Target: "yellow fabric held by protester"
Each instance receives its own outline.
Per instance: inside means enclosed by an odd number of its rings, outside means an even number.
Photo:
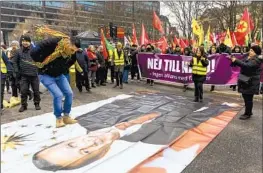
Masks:
[[[70,84],[71,88],[74,88],[76,85],[76,69],[80,74],[81,72],[82,74],[83,70],[80,66],[78,62],[76,60],[75,64],[70,67],[69,72],[70,80]]]
[[[1,67],[1,73],[7,74],[5,73],[7,73],[7,69],[6,65],[3,60],[2,57],[2,51],[0,51],[0,57],[1,55],[0,59],[1,63],[0,61]]]
[[[120,57],[119,57],[117,49],[115,49],[114,52],[114,64],[117,65],[124,65],[124,53],[122,50],[121,53]]]
[[[193,57],[193,63],[192,72],[193,74],[205,76],[207,73],[207,68],[202,65],[201,60],[205,60],[205,58],[200,58],[202,59],[198,62],[196,57]]]

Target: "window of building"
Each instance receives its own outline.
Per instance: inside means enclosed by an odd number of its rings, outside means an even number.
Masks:
[[[47,1],[45,2],[47,7],[62,8],[69,8],[70,6],[68,3],[59,1]]]

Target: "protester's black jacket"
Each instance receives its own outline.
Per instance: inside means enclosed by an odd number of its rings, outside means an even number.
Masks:
[[[238,60],[237,58],[234,63],[230,64],[233,66],[239,66],[241,69],[240,74],[244,75],[251,78],[249,84],[245,84],[244,82],[238,81],[238,92],[242,93],[243,94],[259,94],[260,82],[261,66],[262,61],[263,63],[263,59],[262,59],[257,56],[255,56],[250,59]]]
[[[27,48],[23,47],[17,51],[12,60],[13,65],[15,74],[18,74],[24,76],[37,76],[38,74],[38,69],[33,63],[33,58],[30,54],[33,48],[32,44],[31,46]]]
[[[105,67],[105,60],[103,55],[102,52],[97,52],[96,55],[97,55],[98,63],[99,63],[101,67]]]
[[[138,50],[136,49],[132,50],[131,51],[131,56],[130,54],[131,58],[131,65],[133,66],[137,66],[137,58]]]
[[[58,57],[54,60],[48,64],[44,66],[45,67],[39,69],[39,73],[48,75],[52,77],[56,77],[61,75],[63,74],[67,74],[69,70],[69,67],[75,63],[76,59],[76,53],[74,54],[68,58]],[[39,62],[43,62],[46,57],[53,53],[58,43],[61,39],[62,38],[53,38],[45,40],[44,40],[38,43],[35,48],[31,51],[31,55],[34,61]]]
[[[81,49],[79,49],[76,53],[76,55],[77,61],[81,68],[82,68],[84,73],[87,73],[89,68],[89,63],[90,65],[89,61],[89,57],[88,59],[86,52]]]

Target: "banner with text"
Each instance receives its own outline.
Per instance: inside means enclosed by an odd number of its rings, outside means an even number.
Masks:
[[[183,83],[185,84],[192,83],[192,68],[187,65],[187,62],[190,62],[192,58],[191,56],[184,56],[164,54],[140,53],[138,56],[138,61],[140,72],[142,77],[144,77],[157,80],[161,80],[171,82]],[[238,76],[240,71],[240,67],[230,67],[231,61],[227,58],[228,54],[217,54],[208,56],[209,64],[207,68],[207,73],[206,84],[223,85],[232,85],[237,83]],[[239,54],[232,54],[239,59],[243,59],[243,55]]]

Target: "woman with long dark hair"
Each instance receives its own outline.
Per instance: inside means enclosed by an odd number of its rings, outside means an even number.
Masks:
[[[252,114],[253,104],[253,99],[254,95],[258,95],[259,93],[260,82],[261,64],[263,61],[263,59],[258,56],[261,55],[261,48],[257,45],[251,47],[249,53],[248,58],[242,61],[237,59],[233,56],[231,56],[231,60],[232,62],[231,66],[239,66],[241,69],[238,81],[238,92],[241,93],[245,103],[245,113],[240,116],[240,119],[243,120],[249,119],[253,113]]]
[[[203,102],[203,83],[204,83],[206,79],[207,69],[208,64],[209,66],[209,61],[208,61],[203,47],[199,47],[196,52],[196,53],[193,57],[193,58],[189,64],[190,67],[192,67],[192,79],[194,83],[195,89],[195,97],[194,102]]]

